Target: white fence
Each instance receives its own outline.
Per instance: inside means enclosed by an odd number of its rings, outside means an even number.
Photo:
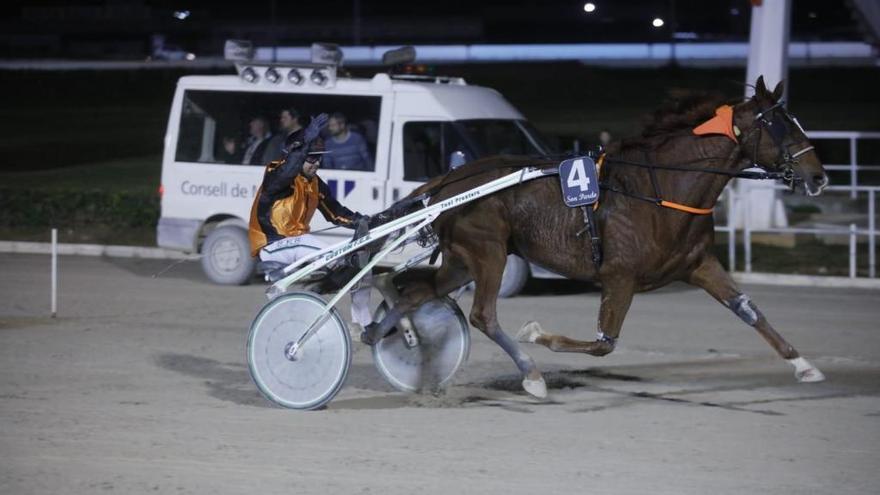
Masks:
[[[728,249],[729,271],[736,271],[737,242],[738,234],[742,236],[744,255],[744,272],[752,273],[752,234],[778,234],[793,235],[802,234],[828,236],[844,236],[849,238],[849,278],[857,278],[858,244],[859,238],[866,238],[868,249],[868,278],[876,278],[876,242],[878,234],[876,220],[876,200],[880,186],[829,186],[823,194],[828,194],[854,192],[867,195],[867,210],[868,220],[866,228],[860,228],[854,223],[838,228],[814,228],[792,227],[754,229],[750,227],[748,201],[743,206],[744,216],[743,229],[738,233],[735,227],[737,223],[736,213],[739,196],[734,187],[728,187],[722,196],[728,215],[726,225],[716,225],[716,231],[728,234]],[[780,185],[776,189],[783,190],[788,188]]]
[[[849,147],[849,162],[845,164],[824,164],[825,169],[830,171],[837,170],[848,170],[850,174],[850,196],[853,200],[857,198],[859,182],[858,175],[860,171],[880,171],[880,165],[874,164],[860,164],[858,156],[858,141],[865,139],[880,139],[880,132],[840,131],[809,131],[808,136],[812,142],[827,140],[847,140]]]
[[[732,184],[722,194],[721,202],[726,205],[727,215],[726,225],[716,225],[716,231],[728,234],[728,250],[729,268],[731,272],[737,270],[737,243],[738,235],[742,236],[744,266],[743,271],[752,273],[752,234],[839,236],[848,238],[849,254],[849,278],[858,278],[859,240],[866,237],[868,252],[868,278],[876,278],[876,243],[877,239],[876,202],[880,186],[864,186],[859,184],[859,171],[880,171],[880,165],[859,163],[858,150],[858,141],[864,139],[880,139],[880,132],[836,131],[814,131],[808,133],[812,142],[824,140],[847,140],[849,145],[849,163],[841,164],[824,164],[825,170],[849,170],[849,185],[833,185],[826,188],[824,194],[848,193],[850,200],[858,199],[860,195],[865,195],[867,200],[867,226],[860,228],[855,222],[836,228],[809,228],[799,227],[765,228],[757,229],[750,226],[749,203],[743,204],[743,227],[741,231],[736,230],[739,195]],[[786,190],[786,186],[778,185],[775,189]]]

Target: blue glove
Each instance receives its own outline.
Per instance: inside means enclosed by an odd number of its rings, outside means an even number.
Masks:
[[[306,128],[303,134],[303,139],[305,143],[310,143],[318,137],[321,131],[326,125],[329,119],[328,115],[326,113],[322,113],[312,118],[310,123]]]

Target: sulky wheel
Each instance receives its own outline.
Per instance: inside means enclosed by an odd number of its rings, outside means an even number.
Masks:
[[[426,302],[409,314],[417,336],[418,343],[412,347],[413,340],[408,341],[404,332],[400,330],[400,324],[390,334],[373,346],[373,358],[380,374],[396,389],[407,392],[432,391],[442,388],[450,383],[454,375],[467,359],[470,345],[470,335],[467,321],[456,302],[447,297]],[[377,312],[376,321],[380,320],[386,311],[384,302]]]
[[[252,323],[248,339],[247,354],[250,373],[258,388],[266,398],[284,407],[295,409],[317,409],[328,403],[341,389],[350,367],[352,352],[351,341],[347,327],[335,308],[330,308],[329,315],[323,310],[327,303],[319,295],[308,292],[292,292],[281,295],[264,306]],[[312,323],[323,315],[329,316],[291,357],[291,349]]]

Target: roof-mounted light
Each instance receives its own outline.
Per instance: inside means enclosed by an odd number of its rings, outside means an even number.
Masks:
[[[269,67],[265,73],[266,80],[274,84],[281,82],[281,76],[279,72],[273,67]]]
[[[259,76],[255,70],[251,67],[247,67],[242,70],[240,74],[243,80],[250,83],[255,83],[259,80]]]
[[[311,63],[320,64],[342,66],[343,53],[338,45],[331,43],[313,43],[311,47]]]
[[[310,80],[315,84],[319,86],[324,86],[327,82],[327,77],[323,70],[313,70],[310,76]]]
[[[385,52],[382,57],[382,64],[388,66],[398,66],[413,63],[416,59],[416,49],[412,46],[406,46]]]
[[[287,73],[287,78],[289,82],[295,85],[300,85],[304,81],[304,77],[302,75],[300,71],[294,68]]]
[[[244,40],[226,40],[224,47],[224,58],[227,60],[240,62],[252,60],[255,52],[253,45],[250,41]]]

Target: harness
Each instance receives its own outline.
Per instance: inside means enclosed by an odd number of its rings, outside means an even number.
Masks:
[[[645,162],[631,161],[613,157],[603,152],[588,154],[595,160],[600,189],[630,197],[684,213],[703,216],[712,214],[714,207],[702,208],[664,199],[656,174],[656,170],[666,170],[720,175],[735,178],[754,180],[782,180],[794,188],[797,180],[793,170],[799,157],[814,149],[810,144],[793,153],[789,150],[793,146],[806,142],[805,138],[785,145],[784,141],[790,130],[788,122],[794,123],[805,134],[798,121],[782,107],[784,102],[780,101],[755,115],[752,125],[742,140],[737,139],[742,133],[733,123],[733,108],[727,105],[717,108],[715,117],[693,129],[694,134],[723,134],[738,144],[727,157],[712,157],[702,158],[674,165],[663,165],[652,163],[649,154],[645,151]],[[759,133],[754,145],[751,160],[756,165],[762,135],[765,128],[779,151],[773,167],[780,171],[732,171],[711,167],[691,168],[686,165],[709,160],[723,160],[727,162],[734,159],[755,132]],[[477,167],[456,169],[443,178],[439,183],[415,196],[402,199],[387,210],[377,215],[373,219],[396,218],[411,211],[412,207],[423,207],[427,201],[443,187],[500,166],[487,163]],[[621,189],[601,180],[603,170],[609,163],[648,169],[654,195],[648,196]],[[592,260],[598,273],[603,260],[602,245],[595,213],[599,206],[598,200],[591,205],[581,207],[585,227],[576,233],[577,238],[589,232],[592,253]],[[558,173],[558,168],[548,162],[538,165],[525,162],[519,164],[503,164],[504,168],[519,168],[534,167],[549,175]],[[439,253],[439,247],[431,254],[431,264],[435,261]]]
[[[758,125],[752,125],[743,141],[738,140],[739,130],[732,122],[733,114],[732,107],[725,105],[716,109],[716,116],[694,129],[694,134],[723,134],[738,144],[729,157],[702,158],[689,163],[708,160],[731,160],[750,137],[757,131],[759,136],[754,141],[751,163],[756,163],[762,135],[761,128],[767,130],[779,152],[774,163],[779,172],[731,171],[709,167],[691,168],[680,165],[660,165],[651,163],[646,150],[646,162],[636,162],[600,155],[599,160],[605,163],[612,163],[648,169],[654,195],[646,196],[623,190],[612,186],[606,182],[599,184],[602,189],[668,208],[696,215],[709,215],[713,213],[714,206],[707,208],[695,207],[664,199],[656,177],[656,170],[670,170],[714,174],[737,178],[755,180],[784,180],[793,190],[797,181],[793,168],[798,162],[799,157],[814,149],[812,144],[792,153],[790,147],[803,143],[807,139],[800,139],[787,145],[783,143],[790,130],[787,120],[793,123],[806,135],[796,118],[781,106],[785,103],[781,100],[756,115],[753,120]]]
[[[737,178],[758,180],[773,179],[786,179],[791,177],[784,172],[756,172],[748,171],[732,172],[724,170],[711,168],[704,168],[696,169],[673,165],[659,165],[648,162],[637,162],[609,157],[603,153],[600,157],[605,163],[611,163],[648,169],[650,173],[650,178],[654,192],[654,196],[647,196],[634,193],[612,186],[606,182],[601,182],[600,187],[605,190],[655,204],[655,205],[697,215],[707,215],[712,214],[714,207],[702,208],[688,205],[664,199],[656,177],[656,170],[669,170],[704,173],[728,176],[732,178]],[[707,160],[703,158],[698,161]]]
[[[648,169],[654,196],[647,196],[627,191],[600,181],[601,189],[689,214],[703,216],[713,214],[714,205],[708,208],[687,205],[665,199],[659,185],[656,174],[656,170],[667,170],[713,174],[736,178],[754,180],[782,180],[790,185],[793,191],[797,180],[793,168],[798,162],[799,157],[815,148],[811,145],[805,146],[792,154],[791,147],[806,142],[805,138],[784,145],[785,138],[790,132],[789,122],[794,123],[805,137],[805,131],[796,118],[786,111],[783,106],[784,102],[780,100],[770,107],[756,114],[751,127],[743,140],[736,139],[742,134],[733,121],[733,108],[725,105],[716,109],[716,116],[692,130],[696,135],[713,134],[722,134],[738,144],[728,157],[704,158],[677,165],[659,165],[651,162],[649,153],[645,150],[645,162],[637,162],[611,157],[604,153],[600,153],[596,161],[597,171],[601,179],[602,165],[611,163]],[[778,172],[732,171],[710,167],[691,168],[684,165],[691,163],[708,160],[732,160],[753,134],[758,131],[752,154],[752,163],[756,164],[762,136],[761,129],[766,129],[778,150],[777,158],[774,165]],[[603,259],[595,212],[600,203],[596,202],[592,208],[582,207],[585,227],[575,235],[579,236],[586,232],[590,233],[592,260],[598,273]]]

